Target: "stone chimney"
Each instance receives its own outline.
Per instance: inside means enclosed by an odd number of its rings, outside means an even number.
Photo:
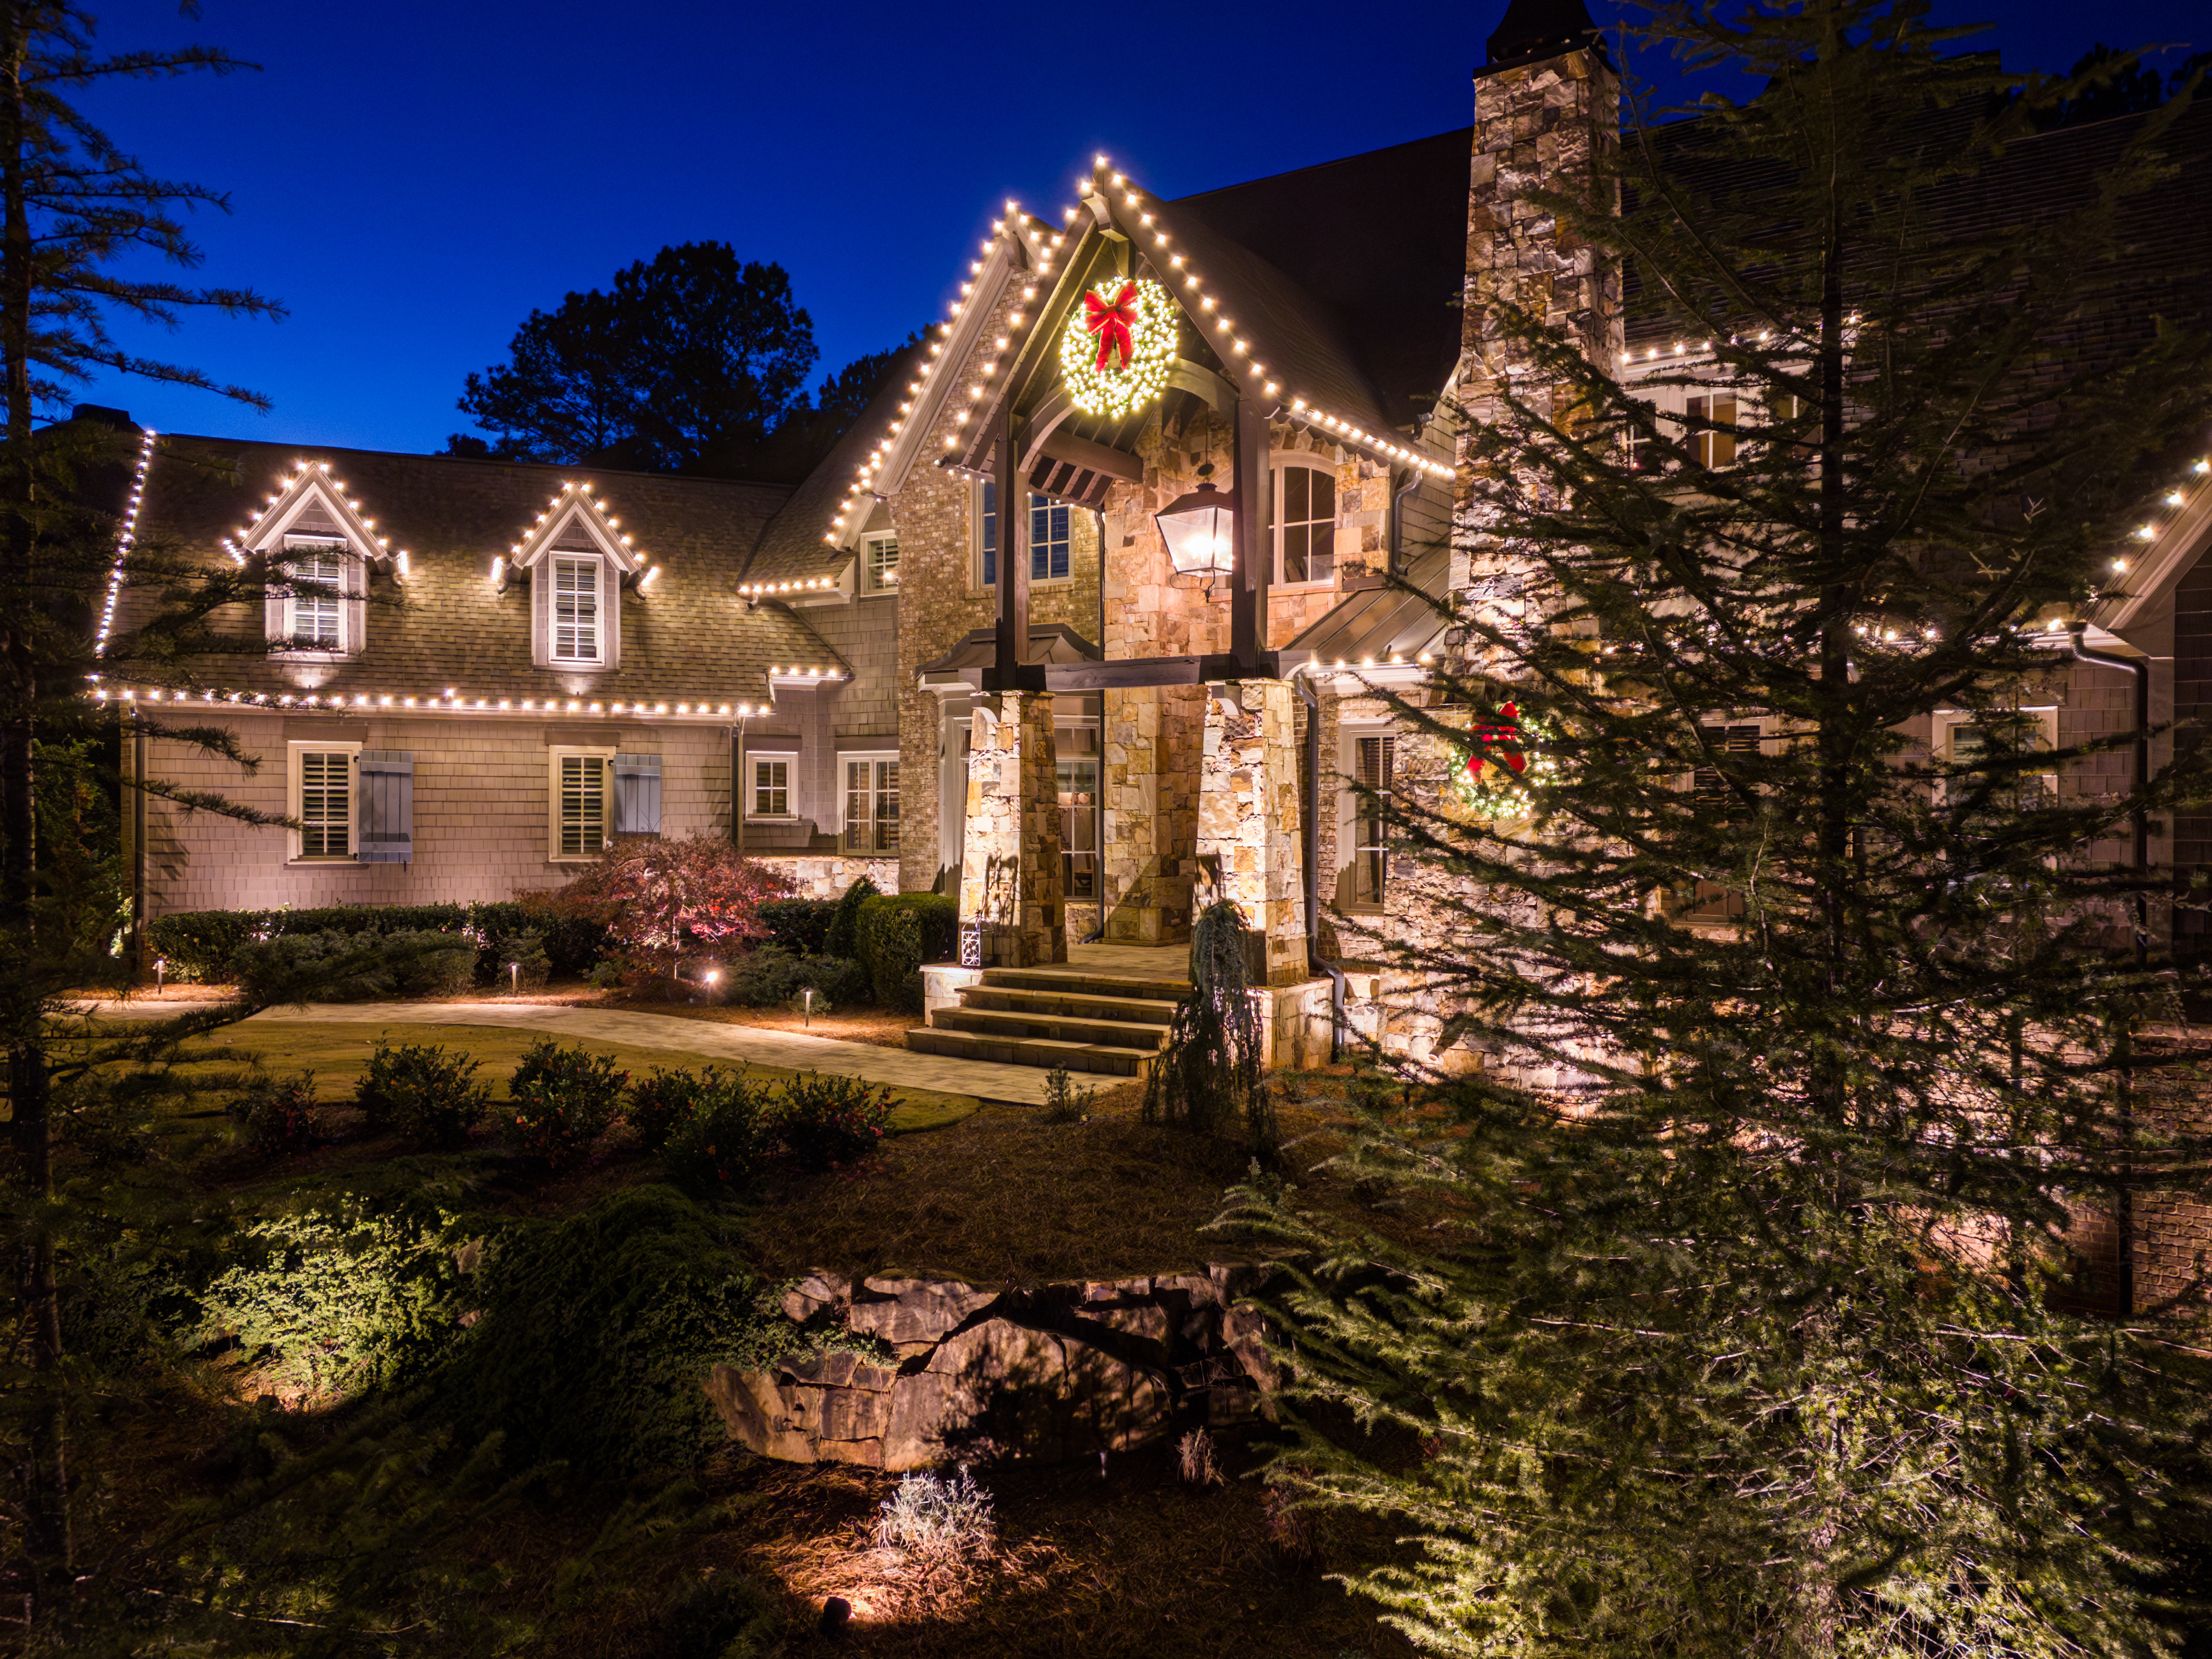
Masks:
[[[1513,0],[1488,43],[1489,61],[1474,73],[1474,117],[1462,354],[1457,381],[1462,407],[1474,424],[1491,419],[1507,376],[1518,378],[1522,350],[1499,329],[1497,314],[1501,300],[1538,312],[1578,337],[1585,354],[1611,368],[1624,350],[1620,272],[1618,264],[1561,232],[1553,216],[1527,198],[1534,190],[1571,191],[1590,180],[1593,159],[1615,151],[1619,142],[1620,79],[1583,0]],[[1463,453],[1455,491],[1452,589],[1510,600],[1516,586],[1510,552],[1490,531],[1482,479],[1471,470]]]

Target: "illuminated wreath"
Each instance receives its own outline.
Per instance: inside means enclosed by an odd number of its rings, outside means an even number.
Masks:
[[[1492,718],[1477,721],[1470,734],[1472,741],[1461,750],[1454,775],[1455,791],[1462,802],[1485,817],[1511,818],[1529,817],[1538,807],[1537,792],[1558,776],[1558,762],[1546,743],[1553,735],[1547,724],[1537,720],[1524,720],[1515,703],[1505,702]]]
[[[1178,349],[1178,325],[1173,301],[1157,282],[1114,278],[1084,294],[1082,307],[1069,319],[1060,347],[1064,382],[1074,406],[1090,415],[1124,416],[1145,406],[1162,392]]]

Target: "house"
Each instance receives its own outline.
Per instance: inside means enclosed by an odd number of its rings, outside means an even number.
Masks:
[[[1339,1017],[1409,1057],[1449,1065],[1442,1012],[1352,954],[1344,918],[1421,922],[1399,894],[1379,823],[1352,786],[1389,787],[1395,741],[1385,690],[1419,694],[1442,642],[1431,609],[1383,580],[1392,572],[1431,594],[1467,591],[1478,526],[1459,422],[1480,419],[1498,344],[1485,334],[1484,295],[1535,292],[1624,373],[1681,361],[1678,343],[1642,331],[1614,270],[1557,240],[1522,195],[1617,142],[1617,82],[1578,0],[1514,0],[1476,73],[1469,128],[1173,201],[1101,155],[1064,204],[1003,204],[948,316],[911,351],[829,459],[797,489],[149,435],[138,538],[325,584],[234,619],[238,652],[158,696],[223,718],[266,763],[255,775],[142,743],[142,773],[229,793],[301,820],[300,830],[247,829],[151,799],[134,834],[145,909],[487,897],[555,883],[614,836],[712,830],[787,867],[804,891],[836,892],[853,878],[959,895],[963,959],[928,970],[932,1018],[916,1047],[1130,1070],[1152,1039],[1116,1040],[1106,952],[1161,952],[1152,979],[1173,980],[1195,904],[1224,893],[1249,917],[1278,1064],[1322,1059]],[[2148,477],[2130,594],[2094,620],[2089,660],[2056,648],[2038,709],[2058,744],[2212,709],[2212,489]],[[2122,347],[2165,317],[2204,319],[2212,226],[2212,110],[2197,109],[2171,132],[2179,171],[2158,200],[2130,210],[2161,224],[2103,342]],[[2026,140],[1957,214],[2027,213],[2083,185],[2126,139],[2126,118]],[[2181,817],[2148,848],[2179,879],[2212,866],[2212,818]],[[1044,974],[1030,1001],[984,993],[992,973]],[[2106,787],[2118,757],[2062,787]]]

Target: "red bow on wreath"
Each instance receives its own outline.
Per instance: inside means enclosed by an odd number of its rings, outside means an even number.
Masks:
[[[1119,354],[1119,369],[1127,370],[1133,356],[1132,329],[1136,320],[1137,283],[1131,282],[1125,284],[1118,296],[1109,302],[1093,293],[1085,294],[1088,331],[1098,337],[1099,344],[1095,367],[1102,371],[1109,368],[1109,360]]]
[[[1502,706],[1497,721],[1476,726],[1474,729],[1474,748],[1467,763],[1469,777],[1478,776],[1486,762],[1493,758],[1517,775],[1526,772],[1527,759],[1521,747],[1522,736],[1516,705],[1510,702]],[[1494,756],[1485,751],[1494,749],[1498,751]]]

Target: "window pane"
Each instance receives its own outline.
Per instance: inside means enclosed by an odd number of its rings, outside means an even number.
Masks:
[[[1328,522],[1316,522],[1310,527],[1310,542],[1307,561],[1308,580],[1321,580],[1334,577],[1334,525]]]
[[[994,585],[996,577],[996,535],[995,484],[988,481],[981,485],[981,509],[979,538],[981,568],[980,580],[982,586]]]
[[[875,768],[876,796],[873,816],[875,830],[874,848],[878,851],[896,851],[899,845],[898,762],[878,762]]]
[[[1308,580],[1309,526],[1299,524],[1285,526],[1283,535],[1282,580],[1287,583]]]
[[[1311,500],[1310,518],[1315,520],[1333,522],[1334,511],[1334,482],[1333,474],[1312,471],[1308,475],[1311,481]]]
[[[349,854],[349,810],[350,773],[349,757],[343,751],[303,753],[301,757],[301,808],[302,857],[348,857]]]
[[[288,602],[291,619],[286,632],[295,643],[335,650],[341,645],[340,607],[343,573],[343,554],[340,549],[303,547],[291,550],[295,555],[283,566],[287,580],[295,586]]]
[[[1356,776],[1364,790],[1374,793],[1358,797],[1355,811],[1352,900],[1357,904],[1381,904],[1387,896],[1388,866],[1385,811],[1392,784],[1395,762],[1395,737],[1382,735],[1358,738],[1356,746]]]
[[[598,625],[598,562],[597,559],[555,559],[554,626],[553,654],[556,659],[572,660],[596,660],[599,655]]]
[[[846,767],[845,841],[848,850],[867,850],[870,814],[869,763],[864,761],[849,761]]]
[[[605,817],[605,766],[601,757],[566,756],[560,761],[559,852],[563,856],[593,855],[603,850]]]
[[[879,589],[895,586],[897,580],[899,548],[896,537],[878,537],[868,541],[868,583],[871,587]]]
[[[1281,520],[1286,525],[1308,520],[1309,483],[1312,473],[1304,467],[1286,467],[1283,472],[1284,496]]]
[[[756,799],[753,811],[757,817],[782,817],[789,814],[788,763],[784,761],[761,761],[756,763]]]

